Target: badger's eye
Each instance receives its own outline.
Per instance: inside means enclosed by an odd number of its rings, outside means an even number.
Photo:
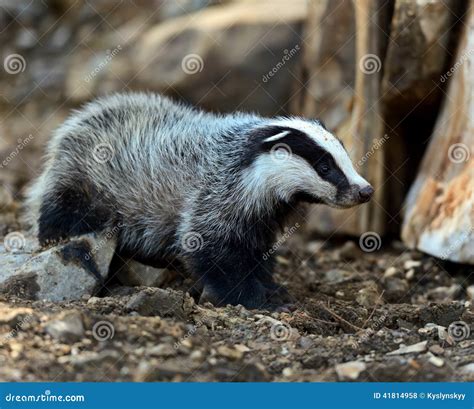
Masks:
[[[329,165],[325,164],[321,164],[323,165],[320,165],[319,169],[320,173],[325,174],[329,173],[330,169]]]

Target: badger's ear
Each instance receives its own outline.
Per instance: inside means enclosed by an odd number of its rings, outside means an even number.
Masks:
[[[276,133],[263,139],[262,142],[264,143],[273,142],[278,140],[281,139],[291,133],[290,132],[289,130],[285,130]]]

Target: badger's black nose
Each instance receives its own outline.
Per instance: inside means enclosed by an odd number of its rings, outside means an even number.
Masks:
[[[374,192],[374,190],[372,186],[369,185],[359,190],[359,198],[361,202],[368,202],[371,198]]]

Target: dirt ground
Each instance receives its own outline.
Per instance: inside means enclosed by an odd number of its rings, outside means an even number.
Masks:
[[[198,305],[187,293],[192,282],[178,276],[162,289],[111,285],[101,295],[75,302],[55,303],[2,296],[0,303],[0,381],[337,381],[474,381],[474,354],[472,293],[466,290],[473,280],[472,268],[445,264],[438,260],[406,249],[397,241],[375,252],[362,252],[357,241],[335,242],[299,240],[286,243],[278,249],[276,279],[288,287],[295,300],[296,310],[289,312],[274,312],[236,307],[215,308],[211,305]]]

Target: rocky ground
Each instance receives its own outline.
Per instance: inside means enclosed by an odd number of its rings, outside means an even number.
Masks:
[[[162,287],[136,287],[108,284],[99,295],[66,302],[29,301],[21,291],[5,291],[0,297],[0,381],[224,381],[474,381],[473,300],[473,268],[446,265],[435,259],[404,249],[397,241],[375,252],[362,252],[357,242],[326,242],[297,239],[289,241],[278,249],[277,280],[288,287],[295,298],[296,311],[274,312],[236,307],[215,308],[211,305],[198,305],[187,293],[191,284],[190,280],[176,275],[168,278]]]

